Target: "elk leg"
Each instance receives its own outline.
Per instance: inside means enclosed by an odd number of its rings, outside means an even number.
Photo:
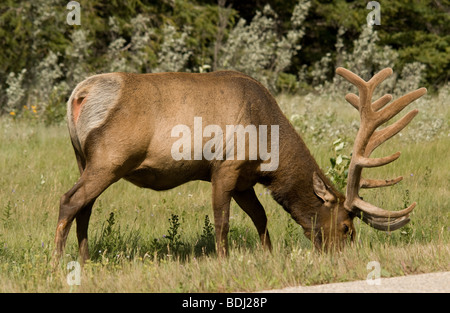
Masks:
[[[214,213],[214,219],[216,238],[216,250],[219,256],[223,257],[228,254],[228,240],[230,209],[231,196],[236,182],[237,177],[235,177],[229,170],[227,173],[218,171],[214,173],[211,181],[212,185],[212,201]]]
[[[82,265],[89,259],[88,238],[88,227],[94,201],[92,201],[76,215],[76,226],[77,236],[79,247],[79,256],[80,254]]]
[[[82,265],[89,259],[88,238],[88,227],[93,205],[96,200],[93,200],[83,209],[76,215],[76,226],[77,236],[79,247],[79,256],[80,254]],[[84,158],[80,155],[76,149],[74,148],[75,153],[80,173],[81,176],[84,171],[86,162]]]
[[[249,216],[252,220],[257,230],[261,240],[262,246],[270,251],[272,248],[269,233],[267,227],[267,219],[264,208],[259,201],[255,193],[253,187],[244,191],[234,191],[233,197],[237,203]]]
[[[117,180],[111,172],[107,173],[99,171],[91,171],[95,174],[91,175],[89,171],[85,170],[76,184],[65,194],[61,198],[59,215],[55,238],[54,264],[56,264],[63,253],[68,234],[73,221],[78,215],[80,216],[76,221],[81,223],[76,232],[80,234],[79,243],[81,238],[82,245],[79,249],[83,252],[82,259],[86,256],[85,252],[87,248],[87,225],[93,203],[98,196],[110,185]]]
[[[216,238],[216,250],[219,256],[226,256],[228,253],[228,240],[229,224],[230,206],[231,196],[230,192],[222,191],[218,188],[213,188],[213,201],[214,219]]]

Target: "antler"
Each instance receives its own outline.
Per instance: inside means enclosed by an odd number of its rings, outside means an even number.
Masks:
[[[360,188],[374,188],[394,185],[403,179],[403,177],[387,180],[362,179],[361,175],[363,168],[383,166],[394,161],[400,156],[400,151],[390,156],[379,158],[369,158],[370,154],[380,145],[403,129],[417,115],[418,110],[414,109],[392,125],[380,130],[375,130],[381,125],[396,115],[409,104],[423,95],[427,92],[426,88],[421,88],[405,95],[394,101],[388,107],[382,108],[393,99],[388,93],[372,103],[372,95],[375,88],[389,76],[393,73],[391,68],[386,68],[377,73],[367,82],[349,70],[339,67],[335,72],[359,88],[359,96],[352,93],[346,95],[345,99],[360,112],[360,127],[355,140],[348,175],[345,208],[350,211],[355,213],[371,226],[380,230],[395,230],[409,222],[409,213],[417,206],[415,202],[405,209],[398,211],[388,211],[377,207],[361,199],[358,194]]]

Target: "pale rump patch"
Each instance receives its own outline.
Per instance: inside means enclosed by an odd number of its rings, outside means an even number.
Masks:
[[[76,125],[81,109],[81,108],[85,103],[87,99],[87,97],[79,97],[81,98],[73,99],[72,104],[72,114],[74,122]]]
[[[70,98],[69,98],[67,111],[68,115],[69,130],[71,135],[72,141],[80,151],[84,144],[85,139],[92,129],[100,127],[105,120],[109,112],[118,102],[122,81],[121,77],[116,73],[102,74],[92,76],[77,85]]]

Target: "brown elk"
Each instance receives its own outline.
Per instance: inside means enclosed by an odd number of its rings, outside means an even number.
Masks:
[[[266,214],[253,189],[256,182],[267,186],[275,199],[303,229],[305,234],[319,248],[337,247],[355,236],[353,220],[356,216],[376,229],[394,230],[406,224],[415,205],[399,211],[386,211],[364,201],[358,196],[359,189],[393,185],[403,179],[373,180],[361,178],[362,168],[384,165],[397,159],[400,153],[381,158],[368,158],[374,149],[404,128],[419,111],[414,110],[395,123],[381,130],[376,130],[410,103],[426,93],[425,87],[409,93],[383,108],[392,99],[392,95],[386,95],[371,103],[373,90],[393,72],[389,68],[382,70],[367,82],[346,69],[338,68],[336,72],[358,87],[359,95],[349,94],[345,98],[360,112],[361,124],[354,145],[348,176],[348,188],[345,196],[334,188],[321,170],[303,141],[284,115],[275,100],[261,84],[244,74],[232,71],[224,71],[200,74],[176,73],[143,74],[113,73],[92,76],[77,85],[69,99],[67,115],[69,131],[81,175],[78,181],[61,199],[55,239],[55,260],[61,256],[72,223],[75,218],[81,261],[88,259],[88,224],[95,199],[110,185],[122,178],[138,186],[158,190],[166,190],[193,180],[211,181],[217,253],[226,256],[228,249],[227,236],[229,229],[230,202],[232,197],[248,215],[255,225],[264,247],[271,249]],[[171,154],[173,147],[173,126],[181,124],[191,128],[196,117],[201,117],[203,123],[225,129],[227,125],[277,125],[278,137],[270,138],[279,142],[271,150],[278,149],[276,165],[272,170],[260,170],[270,161],[265,157],[249,158],[249,150],[245,154],[245,158],[226,158],[223,148],[217,158],[193,157],[189,153],[185,159],[175,160]],[[192,141],[200,140],[204,146],[207,138],[197,137]],[[245,135],[245,148],[250,149],[249,139]],[[223,144],[230,143],[228,135]]]

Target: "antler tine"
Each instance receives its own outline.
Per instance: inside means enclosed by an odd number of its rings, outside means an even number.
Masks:
[[[357,95],[353,93],[350,93],[346,95],[345,98],[352,106],[358,110],[359,110],[359,97]]]
[[[394,101],[390,105],[378,112],[377,111],[378,117],[377,115],[378,124],[380,125],[389,120],[396,115],[408,105],[425,94],[426,94],[427,90],[426,88],[420,88],[405,95]]]
[[[358,88],[363,87],[367,84],[366,83],[364,80],[354,73],[342,67],[338,67],[336,70],[336,73],[343,77],[351,83],[358,87]]]
[[[414,208],[416,206],[416,202],[412,203],[409,207],[399,211],[388,211],[377,207],[363,200],[358,197],[358,198],[354,200],[354,206],[366,213],[367,213],[374,217],[394,218],[398,218],[403,217],[410,213]]]
[[[371,154],[373,150],[386,141],[395,135],[399,132],[410,123],[413,118],[420,112],[416,109],[414,109],[393,124],[380,130],[374,132],[370,139],[369,144],[368,142],[365,152],[366,157]]]
[[[357,215],[362,218],[362,220],[371,226],[378,230],[391,231],[395,230],[403,226],[409,222],[409,213],[415,208],[416,204],[415,202],[405,209],[398,211],[387,211],[376,207],[358,198],[357,205]]]
[[[375,129],[397,114],[409,104],[426,93],[426,88],[421,88],[401,97],[385,107],[393,98],[388,93],[372,103],[371,100],[374,89],[389,76],[393,73],[392,68],[386,68],[377,73],[367,82],[352,72],[340,67],[336,72],[358,88],[359,96],[352,93],[346,95],[345,99],[360,112],[361,125],[356,137],[348,173],[346,200],[344,204],[346,209],[360,215],[365,222],[377,229],[394,230],[403,226],[409,221],[409,214],[417,204],[415,202],[407,208],[399,211],[390,211],[382,209],[362,200],[358,194],[360,188],[376,188],[394,185],[402,180],[402,176],[389,180],[362,179],[361,175],[363,168],[381,166],[394,161],[400,156],[400,151],[390,156],[378,158],[370,158],[370,154],[380,145],[406,127],[419,111],[414,109],[392,125],[380,130]]]
[[[344,68],[340,67],[336,69],[336,73],[340,75],[359,88],[360,95],[363,94],[370,101],[371,96],[374,89],[383,81],[389,76],[392,75],[393,72],[391,68],[386,68],[379,72],[375,75],[367,82],[352,72]],[[377,111],[393,99],[391,95],[385,95],[372,104],[372,110]],[[356,95],[352,93],[346,95],[345,99],[357,109],[359,110],[359,102],[360,98]],[[362,104],[369,104],[371,103],[365,100]]]
[[[364,80],[354,73],[344,68],[340,67],[338,67],[335,72],[347,80],[354,85],[357,86],[360,91],[361,94],[362,90],[367,90],[367,84]],[[356,94],[350,93],[346,95],[345,99],[351,104],[358,110],[360,110],[360,99]]]
[[[381,179],[383,180],[373,179],[367,179],[361,178],[360,184],[360,188],[376,188],[395,185],[403,179],[402,175],[394,179],[388,180]]]
[[[363,213],[365,212],[359,211],[360,215],[359,216],[363,221],[371,226],[376,229],[384,231],[393,231],[402,227],[408,223],[410,221],[409,216],[405,216],[397,218],[394,218],[376,217]]]
[[[382,82],[389,76],[393,74],[393,70],[390,68],[385,68],[373,76],[367,83],[367,84],[372,90],[372,91]]]
[[[372,104],[372,110],[375,112],[381,109],[382,108],[388,103],[392,100],[392,95],[388,94],[386,94],[374,102]]]

